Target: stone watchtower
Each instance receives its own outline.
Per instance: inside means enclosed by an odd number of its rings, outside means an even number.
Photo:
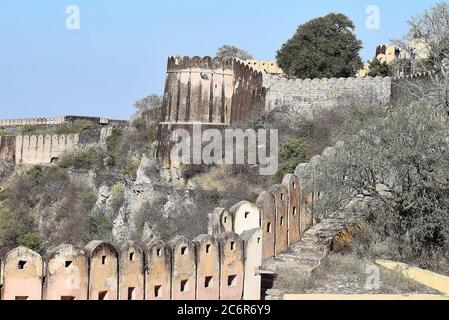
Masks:
[[[172,166],[170,159],[170,137],[173,130],[181,127],[190,131],[193,125],[201,123],[205,129],[210,128],[217,128],[221,129],[231,125],[248,122],[261,116],[265,110],[265,101],[266,91],[263,85],[263,75],[246,64],[236,59],[230,58],[192,57],[170,57],[168,61],[164,97],[159,135],[159,142],[157,154],[166,166]]]

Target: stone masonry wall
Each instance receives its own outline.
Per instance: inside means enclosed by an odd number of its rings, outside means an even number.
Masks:
[[[316,79],[288,79],[281,76],[265,75],[263,84],[267,91],[266,106],[268,111],[281,106],[286,105],[308,118],[311,118],[324,110],[332,109],[346,105],[354,105],[370,107],[387,105],[390,101],[392,84],[391,78],[385,77],[346,78]]]

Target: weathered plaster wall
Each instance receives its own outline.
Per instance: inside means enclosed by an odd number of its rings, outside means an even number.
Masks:
[[[214,236],[207,235],[201,235],[194,239],[196,247],[197,275],[197,285],[196,300],[219,300],[220,296],[220,286],[219,282],[220,276],[220,253],[218,243]]]
[[[244,279],[243,300],[260,300],[261,296],[261,276],[258,269],[260,268],[260,261],[262,261],[262,238],[263,236],[261,228],[257,228],[244,232],[241,237],[244,242],[244,258],[245,262],[244,267]]]
[[[276,254],[282,253],[286,251],[288,247],[288,214],[289,198],[288,191],[286,187],[282,185],[274,185],[269,189],[270,193],[274,196],[275,201],[276,213],[276,235],[275,248]]]
[[[275,256],[276,248],[275,244],[276,240],[276,205],[274,196],[270,193],[266,191],[260,192],[260,194],[256,202],[256,204],[260,209],[262,219],[261,220],[261,227],[263,234],[263,241],[262,248],[263,246],[263,251],[262,255],[264,260]]]
[[[215,236],[218,236],[223,233],[229,231],[233,231],[233,219],[232,215],[229,211],[224,208],[216,208],[213,213],[209,214],[208,234]]]
[[[261,252],[261,233],[259,229],[253,229],[243,237],[229,231],[219,236],[201,235],[191,241],[183,237],[177,237],[166,244],[159,240],[152,240],[141,247],[131,241],[123,245],[118,250],[110,244],[102,241],[92,241],[83,250],[71,245],[62,245],[48,252],[43,260],[37,252],[21,247],[13,250],[0,259],[0,268],[1,299],[6,300],[24,299],[33,300],[196,300],[242,299],[242,297],[255,297],[260,287],[260,277],[258,271],[262,263]],[[246,290],[243,281],[247,281]]]
[[[48,164],[57,159],[65,152],[73,149],[79,142],[79,134],[69,135],[25,136],[19,135],[15,137],[15,160],[17,164]]]
[[[117,300],[118,296],[118,254],[116,249],[110,244],[100,241],[93,241],[87,245],[85,249],[90,260],[89,281],[89,300]]]
[[[172,300],[196,300],[196,249],[194,243],[184,237],[177,237],[169,243],[171,249],[172,263],[172,275],[171,279],[172,295],[171,294]]]
[[[264,111],[265,91],[262,85],[263,79],[261,73],[235,59],[200,57],[169,57],[168,62],[163,107],[163,118],[165,122],[180,122],[225,123],[230,124],[254,119]]]
[[[220,248],[220,262],[221,266],[220,275],[220,300],[241,300],[243,296],[244,268],[244,262],[243,241],[240,236],[232,232],[227,232],[219,236],[218,240]]]
[[[71,245],[62,245],[49,252],[49,253],[46,259],[46,269],[45,273],[46,277],[44,285],[44,300],[87,300],[88,276],[88,259],[84,251]]]
[[[301,196],[300,183],[298,177],[292,174],[287,174],[284,178],[282,183],[288,191],[289,198],[288,209],[288,245],[296,243],[300,240],[301,229],[300,231],[300,210]]]
[[[145,300],[170,300],[171,296],[171,255],[170,250],[166,244],[159,240],[155,240],[147,244],[145,249],[146,269],[145,275],[146,287],[145,285],[146,291]]]
[[[233,228],[232,230],[238,234],[241,234],[247,230],[250,230],[255,228],[259,228],[260,224],[260,209],[255,205],[247,201],[243,201],[230,208],[230,213],[232,214],[233,224]],[[230,231],[229,229],[225,231]]]
[[[39,254],[27,248],[19,247],[7,253],[4,259],[2,276],[3,274],[2,300],[41,300],[42,296],[43,261]]]
[[[133,242],[128,242],[120,248],[119,257],[119,300],[143,300],[144,296],[144,254],[142,249]]]

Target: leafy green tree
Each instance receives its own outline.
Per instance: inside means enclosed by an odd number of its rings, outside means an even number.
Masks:
[[[223,45],[222,47],[218,48],[217,53],[217,57],[236,58],[243,60],[249,60],[253,59],[253,56],[244,50],[234,46],[228,45]]]
[[[380,77],[385,77],[390,75],[390,69],[389,65],[385,62],[381,62],[376,58],[373,59],[373,60],[369,62],[369,73],[366,75],[373,77],[382,76]]]
[[[278,65],[289,75],[304,79],[311,78],[352,77],[363,65],[359,53],[362,47],[361,41],[357,39],[354,33],[355,27],[352,21],[346,15],[333,13],[326,16],[314,19],[300,26],[294,36],[284,44],[277,54]]]

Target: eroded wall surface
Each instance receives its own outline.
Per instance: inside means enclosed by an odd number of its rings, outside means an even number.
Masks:
[[[264,111],[265,91],[262,85],[263,81],[262,74],[237,59],[202,57],[169,57],[167,67],[167,75],[165,87],[163,107],[163,121],[175,123],[184,122],[189,123],[193,122],[208,123],[224,123],[228,124],[247,121],[258,117]]]
[[[49,136],[51,135],[42,136],[44,135],[34,136],[25,136],[19,135],[15,137],[15,160],[17,164],[28,164],[32,165],[37,164],[49,164],[60,158],[63,153],[71,150],[79,144],[79,134],[73,135],[57,135]]]

